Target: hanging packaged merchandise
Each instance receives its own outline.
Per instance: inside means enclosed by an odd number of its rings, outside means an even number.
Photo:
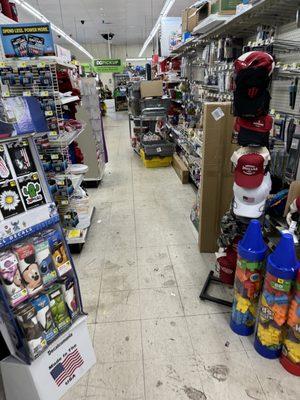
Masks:
[[[36,259],[34,247],[31,243],[19,243],[12,248],[17,257],[20,271],[29,295],[31,296],[39,292],[43,289],[43,283],[41,275]]]
[[[25,300],[28,296],[27,290],[21,276],[20,272],[18,268],[18,262],[16,257],[11,251],[7,251],[0,254],[0,276],[3,287],[8,297],[9,303],[14,307]]]
[[[271,359],[278,358],[281,352],[288,315],[289,304],[292,292],[292,285],[296,275],[299,264],[296,256],[292,234],[283,234],[280,241],[275,250],[267,259],[267,271],[265,279],[259,307],[256,326],[256,330],[254,346],[257,352],[264,357]]]
[[[271,182],[270,174],[268,172],[263,178],[262,184],[258,187],[254,189],[249,189],[241,187],[234,183],[233,189],[234,193],[233,207],[233,211],[236,216],[244,217],[254,219],[260,218],[263,215],[267,198],[271,190],[272,183]]]
[[[32,359],[35,359],[45,348],[47,344],[46,340],[45,340],[43,328],[37,319],[37,313],[34,307],[29,303],[20,306],[17,308],[15,314],[23,332],[26,339],[30,355]]]
[[[265,261],[267,251],[267,247],[263,240],[261,226],[258,220],[252,220],[249,225],[247,230],[243,238],[238,245],[238,256],[234,286],[234,296],[231,319],[230,325],[232,330],[236,333],[243,336],[251,335],[254,331],[257,310],[259,297],[262,285]]]
[[[293,293],[293,297],[289,307],[287,322],[287,330],[284,339],[281,357],[280,361],[284,368],[289,372],[297,376],[300,376],[300,269],[298,269],[297,277]]]
[[[29,144],[27,140],[23,140],[19,142],[8,143],[7,145],[8,151],[14,167],[17,176],[22,176],[36,171],[36,169],[31,152]]]
[[[49,66],[43,66],[45,67],[40,67],[37,69],[39,78],[38,77],[39,83],[42,87],[43,85],[43,89],[51,88],[52,86],[52,76],[51,71]]]
[[[68,256],[63,242],[61,233],[52,229],[44,231],[42,236],[49,242],[50,250],[55,268],[57,272],[60,277],[62,276],[72,269],[71,261]]]
[[[22,213],[25,211],[17,185],[16,180],[12,180],[4,182],[0,185],[0,210],[2,218],[6,219],[11,217]]]
[[[33,75],[32,68],[30,67],[20,67],[22,68],[18,68],[19,81],[22,86],[32,85],[33,83]]]
[[[5,85],[14,86],[16,83],[16,75],[12,67],[2,67],[0,70],[1,81],[3,85]]]
[[[252,146],[264,147],[269,148],[269,136],[273,126],[273,119],[270,115],[266,115],[256,119],[246,119],[238,117],[237,116],[234,129],[238,134],[238,144],[243,147]]]
[[[45,286],[55,281],[57,277],[57,273],[55,269],[49,245],[48,240],[40,236],[33,238],[33,242],[36,256],[36,261],[37,261],[44,285]]]
[[[62,291],[64,296],[64,299],[67,305],[70,316],[73,320],[79,313],[79,305],[76,298],[75,284],[73,279],[68,277],[66,277],[61,284]]]
[[[246,119],[253,118],[257,118],[268,114],[271,98],[268,89],[270,82],[270,77],[274,69],[275,64],[272,56],[268,53],[257,51],[245,53],[234,62],[235,74],[235,82],[234,99],[233,103],[235,116],[241,117]]]
[[[37,172],[24,177],[19,178],[18,181],[23,198],[25,204],[27,209],[31,209],[39,206],[45,203],[45,199]]]
[[[262,183],[265,177],[266,169],[271,159],[269,151],[266,147],[255,148],[251,147],[244,147],[240,148],[233,153],[231,160],[235,168],[234,177],[235,184],[239,186],[244,188],[251,189],[258,188]]]
[[[59,331],[55,324],[50,308],[50,302],[48,296],[43,294],[38,297],[30,301],[35,310],[37,314],[37,320],[42,327],[44,336],[48,344],[58,335]]]
[[[68,313],[66,305],[59,285],[55,285],[45,293],[49,296],[50,304],[50,308],[52,316],[54,320],[55,324],[59,330],[60,331],[64,331],[71,323],[71,319]]]
[[[0,145],[0,182],[3,181],[11,179],[12,177],[8,162],[8,158],[6,153],[5,148],[3,145]]]

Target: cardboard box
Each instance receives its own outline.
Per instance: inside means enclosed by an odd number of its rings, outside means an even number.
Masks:
[[[151,81],[141,81],[140,89],[141,93],[141,98],[152,97],[161,97],[163,94],[163,84],[162,80],[155,80]]]
[[[204,110],[203,139],[203,145],[201,178],[199,190],[200,206],[199,237],[199,248],[201,252],[215,252],[217,249],[217,241],[220,231],[220,221],[225,212],[229,209],[233,196],[233,182],[234,182],[230,159],[237,146],[232,143],[232,135],[234,120],[231,110],[231,103],[227,102],[221,103],[204,103]]]
[[[189,183],[189,171],[185,164],[179,156],[180,155],[174,154],[173,157],[172,165],[182,184],[186,184]]]
[[[285,209],[284,216],[286,217],[289,212],[289,208],[291,204],[296,198],[300,196],[300,183],[299,181],[295,181],[290,184],[290,186],[287,201]]]
[[[210,10],[210,14],[214,14],[218,13],[219,14],[232,15],[236,13],[236,7],[237,5],[242,3],[242,0],[215,0],[211,3]]]
[[[204,19],[209,15],[209,11],[210,7],[209,2],[207,2],[198,7],[192,6],[185,9],[182,14],[182,33],[188,32],[192,32],[195,27]]]

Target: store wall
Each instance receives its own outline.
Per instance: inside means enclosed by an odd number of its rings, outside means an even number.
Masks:
[[[111,45],[112,58],[121,58],[124,62],[126,58],[137,58],[141,49],[143,44],[137,45],[130,45],[126,46],[122,45]],[[86,44],[85,47],[95,58],[108,58],[108,48],[107,44]],[[150,46],[144,54],[143,57],[152,57],[152,50]]]

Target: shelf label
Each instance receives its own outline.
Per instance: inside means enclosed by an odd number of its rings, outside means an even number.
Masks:
[[[41,91],[40,94],[41,97],[48,97],[49,96],[49,92],[47,91]]]
[[[214,121],[218,121],[224,117],[225,115],[221,108],[219,107],[217,108],[211,113],[213,117],[216,120]]]
[[[53,111],[49,110],[47,111],[45,111],[45,116],[53,116]]]

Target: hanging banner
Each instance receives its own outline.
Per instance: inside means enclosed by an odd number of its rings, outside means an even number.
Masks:
[[[124,68],[122,64],[121,59],[95,59],[94,62],[94,68],[95,72],[102,73],[122,73]]]
[[[94,69],[92,65],[88,63],[81,63],[82,68],[84,68],[84,72],[86,73],[90,73],[94,72]]]
[[[55,49],[51,29],[49,23],[30,23],[26,24],[10,24],[0,25],[0,33],[4,54],[6,58],[19,58],[32,57],[55,56]]]

